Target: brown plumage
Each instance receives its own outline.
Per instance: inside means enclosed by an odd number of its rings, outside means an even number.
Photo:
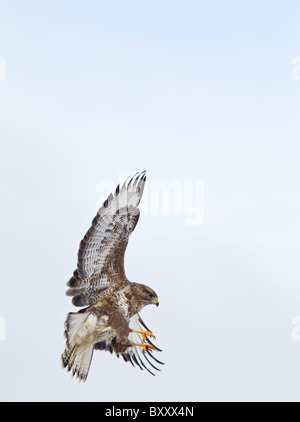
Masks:
[[[80,243],[78,254],[77,268],[67,284],[69,288],[65,294],[73,297],[72,302],[75,306],[87,306],[76,313],[68,313],[65,325],[66,348],[62,356],[63,367],[65,367],[81,380],[86,380],[89,370],[94,350],[106,350],[117,355],[122,355],[125,361],[146,369],[153,374],[148,365],[155,369],[160,370],[147,358],[150,358],[159,364],[163,364],[153,356],[153,351],[161,351],[149,340],[154,336],[141,319],[139,312],[148,304],[158,304],[158,298],[155,292],[147,285],[130,282],[125,275],[124,262],[124,257],[129,237],[138,222],[140,213],[138,206],[142,196],[146,179],[145,171],[134,176],[129,182],[117,187],[114,195],[110,194],[99,210],[90,228]]]

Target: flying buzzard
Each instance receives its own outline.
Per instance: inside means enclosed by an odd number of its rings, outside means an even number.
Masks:
[[[69,288],[65,294],[73,296],[72,303],[77,307],[86,307],[76,312],[68,313],[65,324],[66,347],[61,357],[63,366],[80,380],[86,381],[88,374],[94,350],[106,350],[122,356],[125,361],[146,369],[153,375],[147,364],[153,368],[159,370],[150,360],[163,364],[153,356],[153,351],[162,351],[149,340],[154,336],[142,320],[139,314],[143,307],[149,304],[159,305],[157,294],[149,287],[145,285],[131,282],[126,277],[124,267],[124,256],[129,237],[138,222],[140,212],[138,206],[142,196],[146,179],[146,171],[133,176],[129,182],[125,182],[122,187],[118,186],[114,195],[110,194],[99,210],[90,228],[82,240],[79,247],[77,268],[67,284]]]

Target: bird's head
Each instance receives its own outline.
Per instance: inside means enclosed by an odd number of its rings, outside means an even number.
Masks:
[[[138,291],[139,297],[141,300],[144,306],[148,305],[149,304],[155,304],[157,307],[159,304],[159,302],[157,294],[149,287],[145,285],[139,284],[138,287]]]

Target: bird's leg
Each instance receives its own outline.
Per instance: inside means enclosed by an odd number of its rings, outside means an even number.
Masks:
[[[138,343],[133,343],[133,346],[139,346],[143,348],[143,351],[148,351],[149,349],[151,350],[155,350],[155,347],[149,344],[143,343],[144,344]]]
[[[138,333],[143,335],[143,340],[146,340],[146,336],[147,336],[155,338],[154,334],[149,331],[141,330],[131,330],[131,332]]]

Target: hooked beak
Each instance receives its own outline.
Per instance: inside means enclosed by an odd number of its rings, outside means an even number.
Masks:
[[[152,299],[154,300],[151,299],[153,303],[157,306],[159,306],[159,300],[157,299]]]

